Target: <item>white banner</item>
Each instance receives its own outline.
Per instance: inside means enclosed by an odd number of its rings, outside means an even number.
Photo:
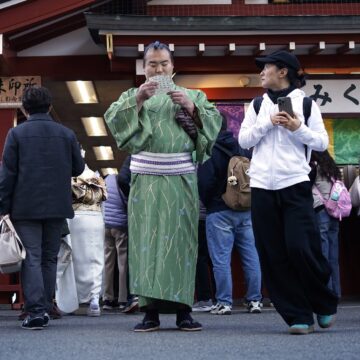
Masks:
[[[306,85],[302,90],[304,90],[307,96],[312,97],[320,107],[322,113],[360,113],[360,79],[342,79],[340,80],[307,80]]]

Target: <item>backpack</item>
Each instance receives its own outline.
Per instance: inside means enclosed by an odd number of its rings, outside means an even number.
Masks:
[[[322,200],[326,210],[329,215],[341,221],[343,217],[349,217],[352,207],[351,200],[349,192],[343,182],[339,180],[332,179],[333,184],[331,188],[328,201],[327,199],[326,201],[316,186],[313,187]]]
[[[312,103],[312,99],[309,97],[304,97],[303,100],[303,108],[304,122],[307,127],[308,124],[308,120],[311,115]],[[255,111],[256,115],[259,113],[263,99],[263,96],[259,96],[254,98],[253,106]],[[305,157],[307,157],[307,145],[304,145],[305,149]]]
[[[305,123],[306,127],[307,126],[308,120],[311,114],[312,103],[312,99],[309,97],[304,97],[303,100],[303,112]],[[262,95],[254,98],[253,106],[255,111],[256,115],[258,115],[263,99]]]
[[[230,157],[227,169],[227,179],[226,190],[224,194],[222,194],[222,198],[226,205],[233,210],[240,211],[244,211],[250,209],[251,205],[251,198],[250,179],[247,173],[250,166],[250,161],[248,158],[237,155],[233,156],[232,153],[225,148],[220,145],[215,143],[214,147],[216,147]]]

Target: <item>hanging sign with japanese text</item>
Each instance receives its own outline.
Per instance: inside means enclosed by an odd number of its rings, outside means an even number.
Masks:
[[[306,95],[314,99],[319,106],[322,113],[360,113],[360,79],[342,79],[340,80],[307,80],[306,86],[301,89],[305,91]]]
[[[28,87],[35,86],[41,86],[41,76],[17,76],[15,77],[0,77],[0,107],[17,107],[21,106],[21,101],[24,90]]]

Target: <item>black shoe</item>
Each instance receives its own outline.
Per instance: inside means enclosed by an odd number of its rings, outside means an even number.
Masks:
[[[24,321],[23,321],[21,326],[23,329],[34,330],[42,330],[44,325],[44,318],[41,316],[31,318],[30,316],[27,316]]]
[[[50,319],[50,317],[48,313],[45,313],[43,319],[44,320],[43,327],[48,327]]]
[[[176,325],[178,326],[179,330],[186,331],[200,331],[202,330],[202,326],[199,322],[192,320],[194,319],[188,320],[190,319],[185,319],[179,322],[177,320]]]
[[[139,323],[134,327],[134,331],[137,332],[149,332],[158,330],[160,326],[159,314],[157,309],[150,309],[152,310],[147,309],[145,313],[145,315],[141,323]]]
[[[185,331],[201,331],[202,329],[202,325],[198,322],[195,321],[191,316],[189,311],[185,310],[178,310],[177,313],[177,317],[176,324],[179,329]]]
[[[119,304],[118,303],[116,300],[104,300],[103,303],[103,307],[102,305],[103,310],[113,310],[118,307]]]
[[[137,324],[134,328],[134,332],[149,332],[158,330],[160,327],[160,322],[158,321],[146,320],[148,321],[143,320],[142,322]]]
[[[138,297],[134,297],[128,301],[125,307],[122,311],[124,313],[128,313],[126,314],[132,313],[138,311],[139,308],[138,303]]]

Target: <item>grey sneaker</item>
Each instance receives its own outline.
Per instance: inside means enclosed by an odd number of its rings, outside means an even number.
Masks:
[[[87,311],[87,315],[92,317],[96,317],[101,315],[101,312],[98,299],[92,299],[89,306]]]
[[[212,306],[211,309],[210,313],[212,314],[221,315],[231,315],[232,310],[232,306],[230,305],[226,305],[218,303],[217,304]]]
[[[206,300],[197,302],[193,304],[192,309],[193,312],[210,312],[211,309],[213,305],[213,303],[211,299],[210,300]]]

